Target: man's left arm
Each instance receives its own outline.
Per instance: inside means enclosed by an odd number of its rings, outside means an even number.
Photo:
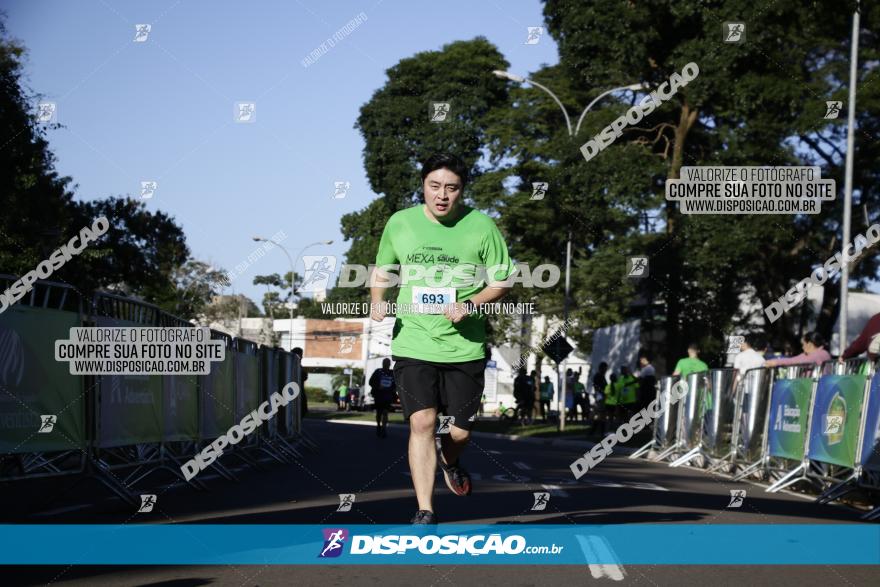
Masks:
[[[481,246],[480,257],[485,266],[494,269],[488,277],[489,284],[483,289],[464,302],[452,304],[447,308],[445,314],[453,323],[457,323],[470,313],[478,311],[480,305],[496,302],[512,290],[510,279],[516,272],[516,266],[511,262],[506,243],[494,222],[486,233]]]

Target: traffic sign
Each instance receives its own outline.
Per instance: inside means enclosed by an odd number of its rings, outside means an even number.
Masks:
[[[541,350],[558,364],[562,362],[571,352],[573,348],[567,341],[562,333],[563,332],[556,332],[542,348]]]

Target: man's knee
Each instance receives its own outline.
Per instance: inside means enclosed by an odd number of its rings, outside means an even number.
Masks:
[[[457,444],[463,444],[469,442],[470,432],[471,431],[459,428],[454,425],[450,427],[450,436],[453,442]]]
[[[416,412],[410,416],[410,428],[413,434],[433,434],[436,426],[436,411],[432,409],[427,409]]]

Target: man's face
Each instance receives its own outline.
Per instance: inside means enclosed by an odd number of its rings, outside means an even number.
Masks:
[[[431,172],[426,177],[423,184],[425,201],[428,211],[438,220],[453,216],[462,193],[462,182],[458,175],[447,169],[442,168]]]

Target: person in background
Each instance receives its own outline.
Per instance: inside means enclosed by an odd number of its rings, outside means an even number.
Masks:
[[[383,438],[387,437],[387,431],[388,415],[394,400],[394,396],[396,388],[393,371],[391,369],[391,361],[388,357],[382,360],[382,367],[374,371],[370,378],[369,383],[372,395],[374,399],[376,412],[376,433],[378,437]]]
[[[531,370],[530,376],[534,384],[534,389],[532,395],[533,399],[532,404],[532,409],[530,415],[531,420],[533,421],[537,420],[541,408],[540,393],[540,377],[536,370]]]
[[[735,390],[739,382],[748,370],[763,367],[765,363],[764,353],[767,348],[766,340],[761,334],[753,333],[745,336],[743,341],[740,345],[740,353],[735,357],[733,367],[737,370],[734,378],[733,389]]]
[[[303,350],[301,347],[294,347],[291,352],[299,358],[300,363],[301,381],[299,382],[301,389],[301,403],[302,417],[306,417],[308,414],[308,404],[305,384],[308,378],[308,373],[306,368],[302,366]]]
[[[676,365],[673,376],[680,376],[681,380],[686,380],[689,374],[699,372],[708,371],[708,365],[699,358],[699,346],[695,343],[690,343],[687,350],[688,356],[679,360]]]
[[[605,388],[608,382],[607,378],[608,364],[604,361],[599,364],[596,373],[592,376],[593,399],[594,410],[593,411],[593,417],[594,427],[604,433],[606,416],[605,409]]]
[[[867,352],[868,359],[872,361],[876,360],[880,354],[880,322],[880,312],[870,318],[859,335],[844,351],[841,355],[839,360],[842,361],[855,357]]]
[[[618,403],[617,387],[618,375],[614,373],[610,374],[609,382],[604,389],[605,413],[604,424],[603,428],[605,435],[610,434],[613,429],[615,429],[618,423]]]
[[[348,405],[350,400],[349,395],[349,389],[347,384],[343,381],[338,389],[339,410],[347,410]]]
[[[646,407],[656,397],[656,372],[654,367],[651,362],[652,358],[651,354],[646,350],[642,349],[639,354],[639,364],[640,368],[637,373],[638,381],[638,399],[637,404],[641,407]]]
[[[638,381],[632,374],[628,366],[625,365],[620,367],[620,377],[617,382],[617,392],[618,408],[621,420],[628,420],[633,413],[637,402]]]
[[[813,331],[806,333],[802,338],[801,343],[803,351],[801,354],[787,358],[772,359],[765,362],[764,366],[769,367],[810,363],[819,364],[831,360],[831,356],[825,349],[826,342],[823,336],[817,332]]]
[[[526,375],[526,369],[521,367],[513,383],[514,390],[513,393],[517,406],[517,415],[519,420],[524,423],[530,417],[532,405],[531,405],[534,400],[534,384],[530,376]]]
[[[577,421],[577,412],[579,406],[582,420],[586,422],[589,414],[589,404],[585,385],[577,378],[575,378],[573,386],[574,402],[574,420]],[[580,375],[580,369],[578,373]]]
[[[550,411],[550,407],[554,397],[554,387],[549,376],[545,376],[540,389],[540,398],[541,416],[544,421],[547,421]]]

